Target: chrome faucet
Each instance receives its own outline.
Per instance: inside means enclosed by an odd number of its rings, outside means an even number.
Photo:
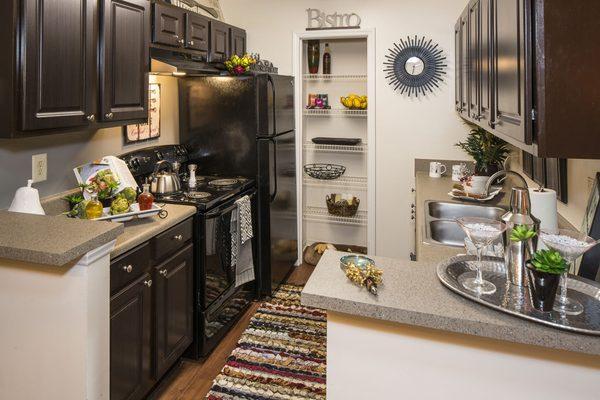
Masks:
[[[501,170],[492,175],[488,180],[486,184],[485,193],[486,197],[488,196],[493,182],[497,179],[503,176],[506,177],[510,175],[514,176],[520,179],[523,184],[522,188],[527,189],[528,189],[528,184],[524,177],[520,174],[514,171],[506,170]]]

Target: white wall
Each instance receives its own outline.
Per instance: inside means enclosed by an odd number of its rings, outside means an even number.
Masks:
[[[33,185],[39,189],[42,196],[50,195],[68,190],[78,186],[72,169],[80,164],[108,155],[117,155],[148,146],[179,143],[178,87],[176,78],[151,76],[149,82],[156,82],[161,84],[161,137],[155,140],[129,145],[124,144],[122,127],[103,129],[93,132],[76,132],[19,139],[0,140],[0,210],[9,207],[16,189],[24,185],[31,176],[31,155],[47,152],[48,162],[48,181]]]
[[[411,249],[409,244],[415,232],[411,230],[409,205],[414,200],[410,188],[414,183],[413,158],[463,159],[464,155],[452,145],[465,136],[468,131],[454,112],[454,54],[453,33],[454,23],[467,3],[467,0],[325,0],[220,0],[226,20],[247,30],[249,52],[260,52],[262,57],[273,61],[282,74],[292,74],[292,32],[305,30],[307,22],[306,8],[319,8],[327,13],[340,12],[356,12],[362,17],[362,28],[376,28],[377,80],[377,240],[377,255],[407,258]],[[393,44],[409,35],[426,36],[440,44],[448,58],[448,73],[446,81],[440,90],[424,99],[414,100],[401,96],[390,88],[385,80],[383,65],[387,51]]]

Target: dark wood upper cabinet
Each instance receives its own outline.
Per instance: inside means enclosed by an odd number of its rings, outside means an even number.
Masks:
[[[461,112],[462,92],[461,90],[462,86],[461,77],[462,79],[461,66],[462,43],[461,40],[461,20],[459,19],[456,24],[454,30],[455,59],[455,110],[460,114]]]
[[[460,64],[460,75],[461,73],[460,81],[461,85],[460,110],[461,115],[465,116],[469,116],[469,106],[468,108],[469,100],[469,46],[468,23],[468,8],[460,18],[460,35],[461,41]]]
[[[97,0],[71,0],[67,1],[49,0],[23,0],[22,5],[22,32],[20,68],[20,80],[21,90],[20,107],[22,111],[18,129],[26,131],[33,130],[86,126],[95,119],[97,100],[97,40],[98,34],[97,11]]]
[[[165,373],[182,354],[193,340],[193,256],[192,245],[189,245],[170,259],[155,268],[154,272],[156,287],[155,291],[156,295],[155,301],[156,307],[155,337],[156,345],[156,370],[155,375],[157,379]]]
[[[186,26],[185,28],[186,32],[185,36],[186,40],[185,46],[186,48],[203,52],[206,57],[208,54],[209,47],[210,27],[210,22],[209,18],[197,14],[187,13],[186,16]]]
[[[232,55],[234,54],[240,56],[240,57],[246,54],[247,49],[246,40],[247,35],[245,30],[231,26],[230,31],[230,42],[231,42],[230,46]]]
[[[493,133],[530,154],[546,158],[600,158],[600,114],[597,109],[600,96],[600,74],[596,71],[600,60],[600,42],[597,38],[597,17],[600,13],[600,1],[563,2],[550,0],[471,0],[468,5],[468,67],[457,61],[456,70],[456,110],[463,118]],[[457,60],[464,60],[464,13],[457,21],[454,34]],[[466,72],[468,76],[468,91],[469,115],[461,112],[465,89],[464,78]]]
[[[529,49],[530,31],[527,27],[527,22],[530,18],[530,9],[525,6],[526,0],[493,1],[493,54],[494,107],[491,126],[498,133],[512,138],[521,143],[532,144],[531,125],[531,118],[527,114],[527,109],[531,110],[530,96],[527,96],[527,90],[531,92],[531,88],[527,88],[527,83],[532,84],[528,77],[528,71],[531,65]]]
[[[210,27],[210,41],[209,62],[225,62],[230,56],[230,26],[222,22],[214,20],[211,20]]]
[[[101,119],[105,121],[121,121],[147,118],[148,112],[148,88],[150,25],[150,12],[148,0],[104,0],[104,7],[102,19],[101,61],[102,65],[101,86],[102,90],[101,101]]]
[[[110,337],[110,400],[131,400],[143,398],[152,379],[151,369],[152,329],[151,313],[152,307],[152,281],[150,275],[147,273],[111,298]]]
[[[179,47],[184,45],[185,41],[185,10],[177,7],[157,2],[153,4],[154,15],[153,20],[153,42],[162,45]]]

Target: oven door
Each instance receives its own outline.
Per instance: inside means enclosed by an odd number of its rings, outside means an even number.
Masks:
[[[253,203],[253,220],[256,220],[255,204],[255,189],[241,195],[205,214],[201,226],[202,251],[199,255],[200,262],[199,287],[200,308],[204,310],[223,302],[230,296],[235,289],[236,267],[231,265],[231,222],[232,214],[236,208],[235,201],[243,196],[248,195]],[[256,239],[253,239],[253,249],[255,254],[255,245]],[[254,259],[256,268],[256,256]]]

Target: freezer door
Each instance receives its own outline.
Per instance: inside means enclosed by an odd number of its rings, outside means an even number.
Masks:
[[[259,87],[258,92],[259,98],[257,103],[259,116],[258,136],[263,137],[271,137],[295,130],[294,99],[294,78],[289,76],[271,75],[258,76]]]

